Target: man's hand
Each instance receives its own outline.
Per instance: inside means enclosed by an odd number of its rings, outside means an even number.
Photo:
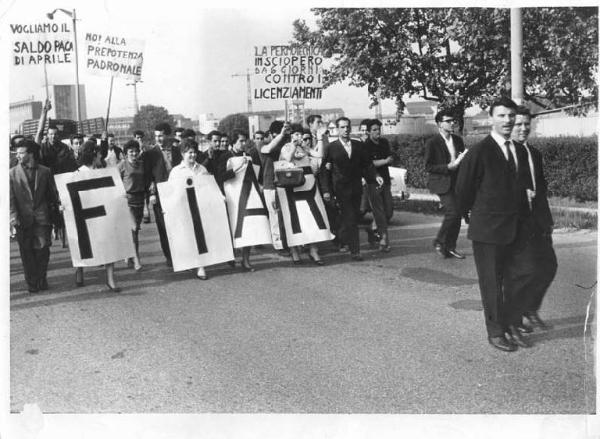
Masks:
[[[377,176],[376,179],[377,184],[380,186],[382,186],[384,183],[384,181],[382,177],[381,176]]]
[[[390,156],[386,158],[386,161],[388,165],[392,165],[393,163],[393,156]]]
[[[12,227],[11,225],[10,232],[10,238],[15,238],[17,233],[16,227],[13,225]]]
[[[323,197],[324,201],[329,202],[331,201],[331,196],[329,192],[327,192],[323,194]]]
[[[150,195],[149,200],[149,204],[151,205],[155,205],[157,201],[156,195]]]
[[[317,140],[321,140],[328,136],[329,133],[326,127],[322,126],[317,129],[317,133],[316,134]]]

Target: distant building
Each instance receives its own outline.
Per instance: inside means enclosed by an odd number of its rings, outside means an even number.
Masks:
[[[22,101],[11,103],[9,104],[10,134],[17,134],[22,132],[22,124],[27,120],[36,119],[34,120],[39,120],[42,110],[44,104],[40,101],[35,101],[33,96],[30,98]]]
[[[180,114],[174,114],[171,116],[173,116],[175,123],[175,128],[180,127],[186,129],[193,129],[193,123],[192,119],[186,117]]]
[[[207,113],[205,114],[200,114],[198,122],[198,130],[205,134],[213,130],[217,130],[219,125],[220,119],[216,118],[212,113]]]
[[[77,113],[75,85],[51,85],[49,88],[49,97],[53,107],[54,119],[64,119],[77,120]],[[85,84],[79,84],[80,104],[80,112],[81,120],[87,119],[86,103]]]

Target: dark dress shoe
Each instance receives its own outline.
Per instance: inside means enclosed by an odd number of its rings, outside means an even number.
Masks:
[[[106,284],[106,285],[110,291],[116,293],[120,293],[122,291],[120,287],[115,286],[113,287],[107,283]]]
[[[28,284],[28,292],[31,293],[38,293],[39,291],[39,289],[37,285]]]
[[[511,341],[518,346],[524,348],[528,348],[532,346],[531,344],[524,339],[516,326],[510,325],[509,328],[509,340]]]
[[[234,260],[230,261],[228,261],[228,265],[233,268],[236,266],[236,261]]]
[[[249,272],[254,272],[256,271],[254,267],[249,263],[242,262],[242,264],[241,265],[243,270]]]
[[[454,249],[450,250],[447,250],[447,253],[448,257],[451,257],[459,259],[465,259],[465,256],[460,253]]]
[[[302,264],[302,260],[298,259],[295,259],[297,260],[292,259],[293,264],[296,265],[300,265]]]
[[[173,264],[171,259],[167,259],[166,262],[166,266],[169,268],[173,268]]]
[[[309,257],[311,261],[315,264],[319,266],[323,266],[324,264],[324,263],[321,259],[317,259],[313,257],[313,256],[309,254]]]
[[[357,261],[362,261],[365,259],[359,254],[354,254],[351,256],[352,260]]]
[[[38,283],[38,289],[42,291],[48,290],[49,288],[46,278],[42,278]]]
[[[442,245],[438,243],[437,242],[434,246],[435,250],[438,254],[444,258],[450,257],[449,256],[448,252],[444,249]]]
[[[530,322],[531,326],[535,328],[535,327],[539,328],[543,330],[547,330],[552,329],[552,325],[551,325],[547,323],[542,320],[537,312],[529,312],[524,314],[525,318]]]
[[[514,344],[510,342],[503,336],[500,336],[496,337],[488,337],[488,340],[491,345],[497,349],[507,352],[511,352],[517,350],[517,346]]]
[[[526,334],[531,333],[533,332],[533,328],[530,326],[523,323],[516,325],[517,330],[522,334]]]
[[[202,280],[203,280],[203,281],[208,279],[208,276],[206,275],[196,275],[197,279]]]

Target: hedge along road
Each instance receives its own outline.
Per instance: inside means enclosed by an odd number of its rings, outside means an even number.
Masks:
[[[593,348],[585,316],[596,277],[596,231],[560,232],[554,236],[560,268],[540,313],[555,327],[550,332],[532,334],[535,347],[507,354],[493,349],[487,343],[472,252],[463,227],[458,250],[467,254],[465,261],[439,259],[430,245],[439,225],[438,217],[396,212],[391,230],[392,252],[386,255],[363,245],[364,263],[350,262],[349,255],[337,253],[326,243],[320,249],[327,266],[297,265],[265,248],[252,252],[256,273],[244,273],[225,264],[208,268],[209,281],[197,281],[192,272],[172,273],[165,267],[154,224],[143,225],[141,240],[143,271],[139,274],[117,262],[116,276],[124,290],[120,295],[106,292],[102,267],[86,270],[86,286],[76,289],[67,251],[56,245],[52,248],[49,276],[50,290],[37,296],[26,293],[16,244],[11,244],[11,411],[22,411],[25,403],[37,403],[43,412],[167,412],[386,413],[589,413],[594,411]],[[589,319],[595,322],[593,307]]]

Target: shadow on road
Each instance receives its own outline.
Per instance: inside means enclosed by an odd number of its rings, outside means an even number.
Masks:
[[[402,270],[402,276],[421,282],[446,286],[461,286],[477,284],[477,279],[459,277],[453,274],[442,271],[424,267],[407,267]]]

